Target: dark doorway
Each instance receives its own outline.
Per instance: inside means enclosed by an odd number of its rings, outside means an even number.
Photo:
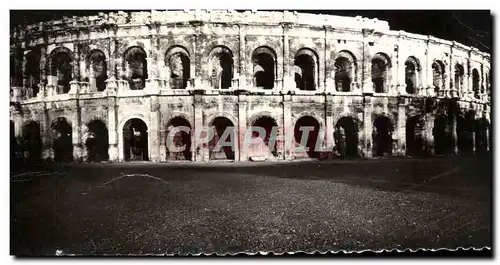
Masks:
[[[99,120],[93,120],[87,125],[88,129],[88,136],[85,144],[87,149],[88,155],[88,161],[97,162],[103,161],[107,161],[109,157],[108,154],[109,141],[108,140],[108,130],[105,123]]]
[[[423,154],[424,139],[423,134],[424,121],[418,116],[414,116],[407,119],[406,125],[406,154],[409,156],[419,156]]]
[[[336,148],[339,153],[341,157],[358,157],[358,129],[356,123],[353,118],[349,117],[340,118],[335,127],[335,136],[334,134]]]
[[[486,119],[481,118],[475,121],[475,149],[477,154],[485,153],[487,150],[487,135],[488,123]]]
[[[181,117],[176,117],[171,120],[167,126],[167,143],[166,148],[167,156],[167,160],[191,160],[192,156],[191,147],[191,127],[189,122],[185,119]],[[189,128],[189,132],[183,131],[178,131],[174,133],[172,129],[176,127],[180,127],[181,126]],[[174,147],[179,148],[184,146],[184,151],[169,150],[169,144],[172,144],[173,142]]]
[[[134,118],[127,121],[123,127],[124,157],[126,161],[148,161],[148,129],[146,124],[142,120],[137,118]]]
[[[316,144],[318,138],[320,126],[319,122],[314,118],[310,116],[304,116],[297,120],[294,130],[294,135],[296,143],[299,144],[307,149],[307,153],[310,158],[319,158],[319,152],[315,150]],[[302,136],[304,132],[308,132],[308,137],[305,146],[303,146],[302,140]],[[304,127],[312,127],[312,130],[306,129]]]
[[[265,116],[259,118],[254,122],[252,126],[264,128],[266,134],[263,136],[261,136],[263,141],[265,144],[269,149],[273,155],[273,156],[277,156],[277,143],[276,136],[278,135],[271,135],[273,127],[278,127],[277,123],[274,119],[270,117]],[[271,137],[275,137],[276,138],[271,140]],[[269,145],[272,144],[272,146]]]
[[[25,124],[23,129],[24,151],[26,152],[25,159],[30,163],[35,163],[41,161],[41,152],[42,144],[40,132],[40,125],[36,122],[32,121],[26,124]]]
[[[375,119],[374,124],[374,132],[373,136],[374,148],[374,156],[386,156],[392,154],[392,138],[393,126],[391,121],[388,117],[380,116]]]
[[[210,160],[235,160],[236,136],[234,130],[234,125],[228,118],[222,117],[216,117],[211,123],[211,125],[214,130],[214,136],[210,142],[209,147],[209,154]],[[230,130],[224,134],[225,130]],[[225,139],[220,140],[223,136]],[[217,143],[220,141],[219,145]]]
[[[457,141],[459,153],[460,155],[467,154],[472,154],[473,152],[474,139],[473,138],[474,125],[473,116],[471,120],[470,116],[463,116],[461,115],[457,117],[457,125],[456,129],[457,135]]]
[[[57,118],[52,124],[52,128],[54,139],[54,160],[57,162],[69,162],[73,161],[73,153],[72,132],[72,128],[66,120],[65,118]]]
[[[448,129],[447,116],[442,115],[435,118],[433,130],[435,153],[437,155],[446,155],[451,151],[452,147],[452,139],[450,130]]]
[[[273,57],[268,53],[261,52],[253,56],[254,66],[254,81],[256,87],[260,87],[264,89],[272,89],[274,86],[274,81],[275,77],[274,75],[275,71],[274,67],[275,62]]]

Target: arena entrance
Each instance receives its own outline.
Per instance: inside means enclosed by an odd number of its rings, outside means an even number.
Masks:
[[[212,139],[209,144],[209,160],[235,160],[236,137],[234,129],[234,125],[228,118],[224,117],[216,117],[210,124],[214,131],[214,135]],[[221,140],[221,138],[225,138]]]
[[[297,120],[294,130],[294,137],[296,144],[295,146],[301,146],[306,148],[307,152],[307,156],[310,158],[319,158],[319,152],[315,150],[317,140],[319,133],[320,125],[318,121],[314,118],[310,116],[304,116]],[[308,137],[306,142],[304,147],[302,142],[302,136],[304,132],[308,132]],[[305,130],[306,127],[312,127],[312,130]]]
[[[149,161],[148,152],[148,129],[146,124],[142,120],[137,118],[133,118],[126,122],[123,128],[124,157],[125,161]]]
[[[54,160],[57,162],[69,162],[73,161],[73,153],[72,132],[72,128],[69,124],[65,118],[58,118],[53,121],[51,127],[53,132],[54,138],[53,142],[54,144],[53,149],[54,147]]]
[[[436,117],[434,123],[433,131],[434,143],[435,155],[445,155],[449,153],[452,149],[452,144],[453,146],[452,140],[451,133],[448,127],[447,116],[440,115]]]
[[[474,142],[473,135],[474,125],[474,121],[467,117],[461,116],[457,116],[457,125],[456,129],[457,133],[457,142],[458,146],[459,154],[473,154]]]
[[[85,144],[87,150],[88,156],[88,161],[97,162],[103,161],[107,161],[109,157],[108,154],[109,141],[108,140],[108,130],[105,123],[99,120],[94,120],[89,122],[87,126],[88,130],[88,135]]]
[[[392,133],[394,129],[391,121],[388,117],[380,116],[375,119],[374,124],[374,132],[372,138],[373,138],[374,152],[373,156],[390,156],[392,153]]]
[[[189,122],[185,119],[181,117],[176,117],[171,120],[167,126],[166,138],[166,154],[167,160],[191,160],[192,156],[191,143],[191,127]],[[174,132],[173,128],[182,126],[189,128],[189,132],[184,131],[180,131]],[[180,148],[184,146],[184,151],[177,151],[170,147],[173,143],[173,147]]]
[[[24,146],[23,151],[25,151],[25,158],[29,163],[38,162],[41,160],[41,154],[42,144],[40,132],[40,126],[37,122],[31,121],[23,126],[23,134]]]
[[[254,121],[254,122],[251,127],[259,127],[264,128],[265,132],[265,135],[259,135],[262,139],[263,143],[268,149],[269,150],[262,150],[266,152],[265,154],[266,156],[269,151],[274,157],[278,156],[277,151],[277,135],[272,135],[272,130],[273,128],[278,126],[276,121],[273,118],[267,116],[261,117]],[[253,137],[257,137],[258,132],[253,132],[252,138]],[[251,154],[255,153],[253,149]],[[277,130],[275,130],[275,133],[277,133]],[[270,138],[274,136],[274,139]],[[269,145],[272,144],[272,146]]]
[[[424,133],[423,127],[424,123],[419,116],[414,116],[407,119],[406,125],[406,154],[409,156],[419,156],[423,154],[423,148],[424,144],[423,131]]]
[[[476,120],[475,125],[475,147],[476,153],[483,153],[487,152],[487,146],[488,142],[487,136],[487,132],[489,125],[487,120],[483,118]]]
[[[336,149],[341,157],[358,157],[358,129],[356,123],[353,118],[349,117],[340,118],[335,127],[334,137]]]

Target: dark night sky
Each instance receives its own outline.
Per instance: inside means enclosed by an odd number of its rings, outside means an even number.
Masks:
[[[492,17],[489,10],[481,11],[419,11],[415,10],[407,11],[397,11],[393,10],[389,11],[365,10],[334,11],[326,10],[296,10],[300,12],[330,14],[335,15],[354,16],[358,15],[388,21],[392,30],[404,30],[412,33],[427,34],[448,40],[455,40],[464,44],[476,47],[481,50],[487,52],[491,52],[492,42]],[[23,10],[21,11],[11,11],[10,18],[11,27],[21,24],[28,24],[60,18],[64,16],[75,16],[94,15],[100,12],[107,12],[99,10],[51,10],[35,11]]]

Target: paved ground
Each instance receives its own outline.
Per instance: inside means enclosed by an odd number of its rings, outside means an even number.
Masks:
[[[300,162],[264,164],[256,162],[241,164],[95,164],[64,166],[32,172],[15,173],[11,179],[11,253],[16,255],[37,254],[55,255],[56,251],[85,254],[210,253],[273,251],[278,252],[381,249],[386,248],[455,248],[460,246],[475,247],[491,246],[490,202],[492,177],[491,158],[468,158],[397,159],[389,160]]]

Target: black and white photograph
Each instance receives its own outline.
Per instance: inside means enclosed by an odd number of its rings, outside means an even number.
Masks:
[[[492,79],[493,13],[487,10],[190,9],[120,9],[118,4],[115,9],[9,9],[10,92],[9,97],[10,136],[9,175],[9,254],[16,257],[51,256],[206,256],[310,254],[334,256],[340,253],[463,249],[491,256],[493,240],[493,102]]]

